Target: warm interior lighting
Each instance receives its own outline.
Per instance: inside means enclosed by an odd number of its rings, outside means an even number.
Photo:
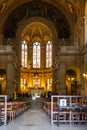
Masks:
[[[74,77],[68,77],[67,79],[70,81],[74,81]]]
[[[38,78],[39,74],[37,71],[34,73],[34,77],[37,78]]]
[[[87,79],[87,74],[84,73],[83,76],[84,79]]]
[[[0,77],[0,81],[4,80],[4,78],[2,77]]]

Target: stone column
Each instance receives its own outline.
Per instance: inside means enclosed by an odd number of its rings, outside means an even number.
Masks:
[[[61,95],[66,95],[66,91],[65,78],[66,69],[65,66],[65,62],[61,62],[59,65],[59,69],[58,67],[59,70],[57,74],[58,82],[59,80],[59,90],[58,94]]]
[[[74,40],[74,34],[70,35],[70,42],[73,46]]]
[[[13,98],[14,86],[14,72],[13,65],[11,61],[10,60],[7,64],[7,85],[6,94],[8,95],[8,99]]]
[[[0,34],[0,44],[3,44],[3,36],[4,35]]]
[[[87,96],[87,87],[85,85],[85,90],[84,95]],[[85,82],[86,82],[87,85],[87,78]]]
[[[87,96],[87,60],[86,62],[87,53],[84,57],[85,61],[84,62],[84,67],[83,65],[84,70],[82,74],[85,74],[83,75],[82,76],[82,82],[83,80],[82,85],[82,89],[81,94]]]
[[[87,88],[86,90],[87,86],[87,80],[86,82],[87,78],[86,80],[87,70],[87,60],[86,62],[87,58],[87,54],[85,52],[84,57],[82,60],[81,67],[81,84],[80,93],[81,95],[85,95],[86,92],[87,94]]]
[[[84,21],[85,34],[85,45],[87,45],[87,16],[85,16]]]

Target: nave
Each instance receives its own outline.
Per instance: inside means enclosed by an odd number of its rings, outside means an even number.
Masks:
[[[66,129],[71,130],[87,130],[87,126],[82,126],[84,125],[80,126],[81,125],[77,126],[64,125],[60,125],[60,127],[58,127],[58,126],[54,124],[53,127],[50,123],[50,119],[48,115],[40,108],[36,109],[37,108],[33,109],[30,109],[25,112],[17,118],[11,122],[6,125],[6,126],[4,125],[0,127],[0,130],[68,130]]]

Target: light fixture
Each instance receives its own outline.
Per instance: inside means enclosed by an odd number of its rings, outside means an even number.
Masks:
[[[87,74],[83,73],[83,75],[82,75],[84,79],[86,79],[87,81]]]
[[[4,80],[4,78],[0,76],[0,81]]]

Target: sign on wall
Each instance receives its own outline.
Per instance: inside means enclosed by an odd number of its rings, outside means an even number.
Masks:
[[[60,106],[62,107],[67,106],[67,104],[66,99],[60,99]]]

